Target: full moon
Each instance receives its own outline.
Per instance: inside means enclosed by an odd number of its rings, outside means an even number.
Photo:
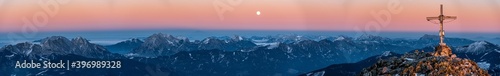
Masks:
[[[260,11],[256,11],[256,14],[259,15],[262,13]]]

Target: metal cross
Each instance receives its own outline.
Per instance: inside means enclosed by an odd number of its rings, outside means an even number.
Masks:
[[[444,16],[443,13],[443,6],[441,3],[440,11],[440,15],[437,17],[427,17],[427,21],[429,21],[433,23],[438,24],[438,23],[432,21],[434,20],[438,20],[440,25],[440,32],[439,30],[440,34],[439,32],[440,39],[440,43],[438,44],[442,45],[446,45],[446,43],[444,43],[444,36],[443,23],[447,23],[443,21],[446,20],[451,20],[446,22],[450,22],[458,18],[455,16]]]

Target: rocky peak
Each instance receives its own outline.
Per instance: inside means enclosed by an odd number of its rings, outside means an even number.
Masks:
[[[50,36],[52,37],[48,37],[43,39],[42,40],[41,44],[46,45],[50,45],[63,44],[67,45],[71,44],[69,39],[66,38],[62,36]]]
[[[133,39],[127,40],[133,43],[142,43],[143,41],[139,39],[135,38],[131,38]]]
[[[158,38],[162,38],[175,39],[175,37],[169,34],[157,33],[155,34],[154,34],[151,36],[149,37]]]
[[[126,40],[118,43],[114,45],[118,45],[129,44],[140,44],[145,43],[143,41],[137,38],[133,38]]]
[[[180,40],[180,42],[190,42],[189,38],[187,37],[178,37],[176,38]]]
[[[145,39],[145,44],[150,45],[152,45],[165,44],[165,43],[170,45],[174,45],[179,42],[180,39],[178,39],[175,37],[174,36],[160,33],[155,33],[157,34],[154,34]]]
[[[52,37],[48,37],[41,40],[43,41],[41,43],[44,48],[46,48],[54,50],[63,50],[67,51],[71,49],[70,48],[74,46],[74,45],[70,40],[65,37],[61,36],[50,36]]]
[[[204,39],[203,40],[202,44],[220,44],[224,43],[224,41],[219,39],[215,37],[208,37]]]
[[[469,45],[468,46],[469,48],[474,49],[483,49],[487,47],[496,47],[497,45],[491,43],[486,41],[479,41],[472,43]]]
[[[446,45],[439,45],[435,47],[435,50],[433,55],[436,56],[448,56],[448,57],[452,55],[452,52],[450,48]]]
[[[67,54],[73,54],[87,57],[92,58],[102,57],[106,55],[110,54],[104,47],[96,44],[89,43],[89,41],[84,38],[80,37],[73,38],[70,42],[70,40],[62,36],[53,36],[42,39],[41,45],[29,43],[19,43],[15,45],[8,45],[13,47],[6,49],[3,50],[13,51],[14,52],[19,52],[27,54],[45,55],[56,54],[64,55]]]
[[[424,76],[489,76],[487,71],[480,68],[474,61],[467,59],[458,58],[454,56],[433,56],[432,53],[427,53],[423,52],[415,51],[415,53],[409,53],[404,55],[399,58],[395,58],[397,57],[381,60],[380,60],[372,66],[367,68],[364,68],[360,74],[363,76],[373,76],[388,75],[407,76],[414,75],[419,76],[423,75]],[[438,46],[438,48],[446,49],[446,46]]]
[[[32,49],[35,47],[40,47],[39,45],[30,43],[28,42],[21,42],[23,43],[19,43],[14,45],[8,45],[4,47],[3,46],[0,50],[0,52],[7,51],[14,53],[20,54],[24,54],[26,55],[31,53],[35,50]]]
[[[353,41],[353,38],[351,37],[341,35],[341,36],[336,37],[334,40],[331,41]]]
[[[238,35],[234,35],[232,38],[233,41],[240,41],[244,39],[244,38]]]
[[[456,50],[457,52],[462,53],[473,53],[477,54],[489,52],[497,50],[500,50],[500,46],[496,45],[486,41],[479,41],[472,43],[466,46],[461,47],[457,47]]]
[[[71,41],[75,44],[85,45],[90,43],[89,40],[88,40],[84,38],[79,36],[80,37],[73,38]]]

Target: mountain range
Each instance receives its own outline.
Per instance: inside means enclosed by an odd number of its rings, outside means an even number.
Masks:
[[[317,38],[305,36],[291,35],[283,35],[260,37],[254,36],[247,38],[239,36],[227,37],[208,37],[202,40],[190,40],[184,37],[176,37],[167,34],[157,33],[148,37],[142,41],[138,39],[124,41],[113,45],[105,46],[113,52],[124,53],[124,51],[130,51],[126,54],[129,56],[148,57],[167,56],[172,55],[181,51],[210,50],[215,49],[226,51],[253,51],[260,47],[266,47],[270,49],[275,48],[281,45],[287,46],[292,44],[290,50],[319,50],[342,51],[337,54],[345,56],[346,60],[339,63],[350,62],[356,62],[371,56],[377,55],[387,51],[398,53],[404,53],[408,50],[412,50],[435,45],[435,41],[439,41],[439,37],[435,35],[425,35],[416,40],[404,39],[393,39],[370,35],[365,34],[357,38],[353,38],[344,36],[333,37],[319,36]],[[452,42],[448,44],[452,46],[463,46],[475,42],[472,40],[457,38],[447,38],[447,41]],[[322,45],[311,46],[319,43],[322,43]],[[283,51],[288,51],[288,49],[280,49]]]
[[[104,69],[99,71],[109,75],[125,75],[130,73],[120,72],[116,71],[137,71],[141,73],[129,75],[152,75],[148,69],[157,68],[152,72],[160,72],[160,75],[178,75],[189,76],[212,75],[235,75],[239,76],[254,75],[261,75],[265,76],[274,75],[294,75],[305,74],[320,68],[339,65],[346,66],[354,66],[358,67],[373,64],[380,58],[379,55],[389,56],[394,55],[400,55],[416,49],[428,49],[429,46],[434,46],[438,40],[438,36],[432,35],[425,35],[418,39],[393,39],[371,35],[365,35],[355,38],[344,36],[331,37],[327,36],[318,36],[314,37],[293,35],[284,35],[260,37],[255,36],[247,38],[241,36],[223,37],[208,37],[202,40],[190,40],[185,37],[178,37],[166,34],[158,33],[143,39],[133,38],[113,45],[103,46],[91,43],[86,39],[81,37],[77,37],[70,40],[61,36],[54,36],[41,39],[39,44],[28,42],[19,43],[15,45],[7,45],[0,49],[0,56],[4,56],[0,63],[4,66],[8,66],[14,64],[14,60],[29,59],[37,60],[41,59],[54,60],[62,59],[77,60],[120,60],[131,64],[127,69]],[[475,50],[483,50],[483,48],[475,49],[475,46],[485,46],[485,50],[496,49],[491,47],[489,42],[483,41],[478,42],[471,40],[460,38],[446,38],[448,44],[463,52],[456,52],[458,56],[471,56],[471,60],[484,60],[476,62],[490,66],[491,71],[497,71],[494,67],[498,65],[495,57],[490,55],[497,55],[493,52],[483,52],[476,54],[466,51]],[[27,71],[16,70],[11,67],[3,67],[2,74],[9,75],[32,75],[35,73],[39,73],[43,75],[56,75],[63,73],[62,75],[72,75],[81,74],[75,72],[82,72],[91,70],[93,69],[75,70],[68,71],[53,69],[48,70],[52,72],[42,72],[47,69],[27,69]],[[341,68],[332,70],[339,70],[346,69],[341,73],[332,73],[342,75],[354,75],[361,70],[339,67]],[[489,53],[484,57],[472,58],[487,53]],[[481,42],[488,43],[484,45],[472,45],[475,44],[484,44]],[[94,75],[94,73],[83,74],[86,75]],[[325,75],[331,72],[325,71]]]
[[[27,42],[21,43],[14,45],[8,45],[0,49],[0,76],[14,76],[19,75],[26,76],[30,76],[34,75],[39,76],[52,76],[56,75],[71,76],[89,76],[112,75],[129,75],[140,76],[145,75],[154,76],[175,75],[175,72],[168,68],[160,67],[151,64],[147,64],[133,60],[128,59],[122,55],[109,52],[103,46],[91,43],[87,40],[81,37],[78,37],[70,40],[64,37],[60,36],[53,36],[42,39],[41,44],[35,44]],[[51,61],[67,60],[76,61],[102,61],[106,60],[119,61],[124,64],[121,68],[109,69],[74,69],[70,70],[62,69],[48,69],[42,68],[38,69],[22,68],[13,68],[17,61],[22,61],[24,60],[34,60],[34,62]]]

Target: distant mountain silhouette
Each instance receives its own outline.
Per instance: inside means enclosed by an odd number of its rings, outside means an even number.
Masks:
[[[111,76],[120,75],[125,75],[142,76],[146,75],[151,76],[159,76],[176,75],[176,73],[169,68],[165,67],[160,67],[156,65],[147,64],[133,60],[128,59],[122,55],[116,54],[111,53],[102,46],[95,44],[90,43],[85,39],[81,37],[78,37],[71,40],[61,36],[52,36],[46,38],[42,40],[40,44],[35,44],[27,42],[19,43],[15,45],[8,45],[4,47],[0,48],[0,68],[0,76],[4,76],[21,75],[26,76],[30,75],[45,76],[52,76],[56,75],[71,76],[77,76],[81,75],[88,76],[111,75]],[[73,69],[69,70],[63,69],[47,69],[43,68],[37,69],[14,68],[17,61],[21,61],[25,60],[29,61],[34,59],[34,62],[51,61],[67,60],[74,61],[101,61],[106,60],[119,61],[123,63],[121,68],[109,69]]]
[[[111,52],[116,52],[114,53],[124,54],[128,53],[134,49],[139,47],[140,45],[144,43],[142,40],[135,38],[131,38],[133,39],[126,40],[113,45],[104,46]]]
[[[152,35],[145,39],[144,43],[143,43],[137,48],[131,51],[129,55],[136,56],[151,57],[172,55],[181,51],[205,50],[209,50],[216,49],[227,51],[235,51],[248,50],[253,48],[257,45],[249,41],[242,40],[241,37],[234,37],[238,39],[225,40],[221,40],[214,37],[208,37],[201,41],[190,42],[189,39],[185,38],[181,39],[170,35],[159,33]]]
[[[45,38],[39,43],[41,44],[37,44],[29,43],[30,42],[19,43],[15,45],[8,45],[0,49],[1,50],[10,51],[17,54],[32,55],[41,55],[60,54],[58,55],[74,54],[90,58],[102,58],[105,56],[113,55],[108,51],[103,46],[91,43],[90,44],[88,40],[81,37],[77,37],[71,40],[61,36],[53,36]]]

